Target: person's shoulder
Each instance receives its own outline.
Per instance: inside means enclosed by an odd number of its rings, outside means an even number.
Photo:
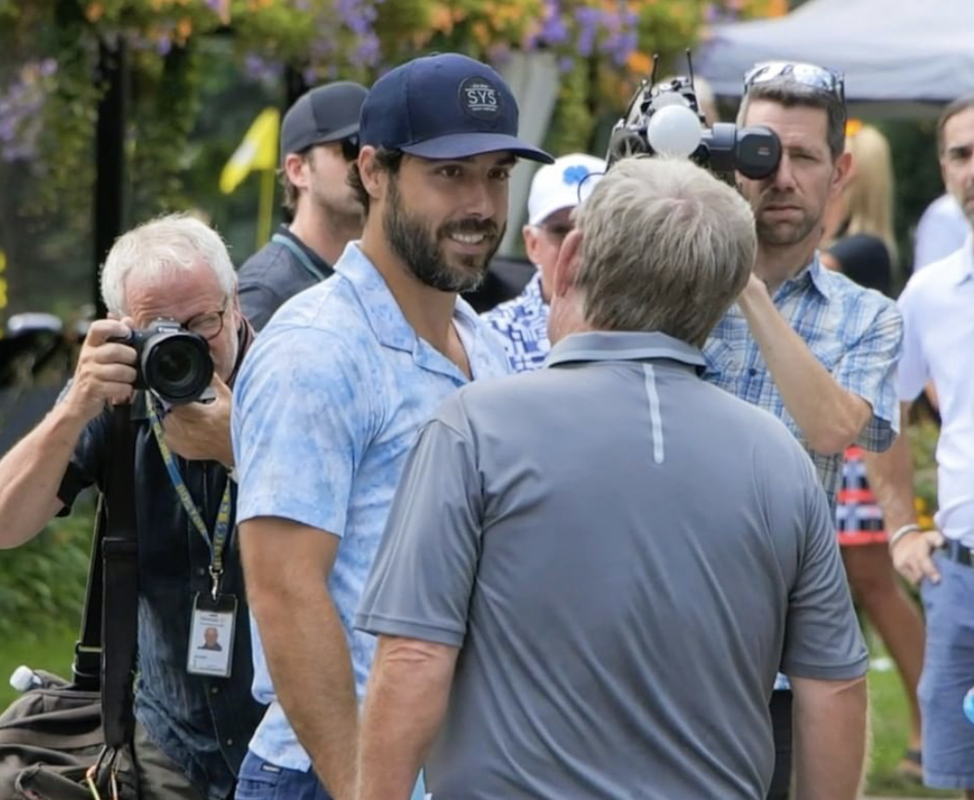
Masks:
[[[963,276],[967,254],[963,248],[925,266],[911,276],[898,300],[901,306],[919,302],[926,304],[940,300],[950,300],[949,290],[952,285],[956,285]],[[972,243],[969,238],[965,244],[965,248]]]
[[[827,283],[830,301],[840,306],[842,324],[847,330],[853,332],[858,328],[865,330],[881,319],[892,321],[899,317],[896,302],[875,289],[862,286],[845,275],[832,270],[822,269],[821,279]]]
[[[282,268],[289,268],[292,258],[287,248],[276,242],[270,241],[244,261],[237,271],[239,286],[244,288],[250,285],[261,285],[269,275],[278,271]]]

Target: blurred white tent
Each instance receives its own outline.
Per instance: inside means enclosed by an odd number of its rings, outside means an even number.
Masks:
[[[811,62],[844,72],[847,99],[852,107],[869,103],[871,113],[895,115],[935,114],[940,104],[974,91],[974,0],[810,0],[785,17],[716,26],[694,57],[694,71],[708,79],[719,96],[740,97],[744,72],[757,61],[778,60]]]

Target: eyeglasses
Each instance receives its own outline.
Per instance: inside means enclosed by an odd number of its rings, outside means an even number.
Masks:
[[[833,71],[813,64],[778,61],[760,62],[748,70],[744,78],[744,87],[745,93],[752,87],[782,78],[789,78],[797,83],[832,95],[842,102],[845,103],[844,84],[844,77],[841,72]]]
[[[340,140],[341,150],[343,158],[349,162],[356,160],[358,156],[360,147],[358,135],[354,134]]]
[[[206,312],[195,316],[185,323],[184,327],[191,332],[196,334],[209,341],[215,338],[222,332],[224,325],[224,316],[227,310],[228,301],[225,301],[223,308],[218,311]]]
[[[595,188],[604,176],[604,172],[589,172],[578,184],[578,202],[580,206],[592,193]]]

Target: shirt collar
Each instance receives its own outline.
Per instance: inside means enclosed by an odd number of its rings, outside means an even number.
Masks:
[[[966,238],[959,254],[958,268],[956,278],[956,284],[960,285],[971,279],[974,279],[974,234],[969,234]]]
[[[825,300],[830,300],[832,289],[827,269],[821,265],[818,249],[816,251],[811,262],[796,275],[782,284],[779,288],[779,292],[785,287],[793,285],[798,286],[809,283],[813,286]]]
[[[665,359],[674,360],[701,370],[706,364],[700,349],[685,342],[659,332],[634,332],[595,331],[569,335],[557,343],[552,349],[546,361],[546,368],[569,363],[604,361],[635,361],[651,359]]]
[[[334,266],[334,270],[350,282],[361,303],[363,311],[378,339],[384,346],[409,352],[416,351],[418,337],[414,329],[408,322],[380,272],[361,250],[359,241],[348,242],[342,255]],[[458,295],[453,314],[455,320],[469,330],[474,331],[478,329],[479,319],[472,307]]]

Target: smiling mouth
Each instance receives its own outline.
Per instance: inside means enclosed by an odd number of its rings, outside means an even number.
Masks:
[[[476,246],[484,244],[489,238],[489,234],[485,233],[470,233],[452,232],[448,237],[451,241],[464,246]]]

